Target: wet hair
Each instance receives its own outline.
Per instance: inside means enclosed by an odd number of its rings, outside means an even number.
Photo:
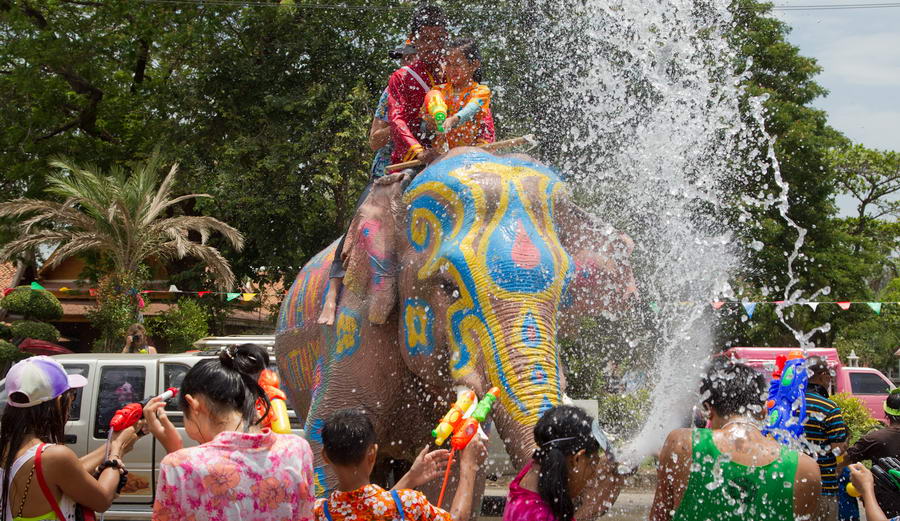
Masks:
[[[896,392],[891,392],[885,400],[885,404],[891,409],[900,410],[900,391]],[[900,424],[900,416],[895,416],[888,414],[886,414],[887,419],[889,420],[890,424]]]
[[[600,443],[594,438],[592,428],[593,418],[582,409],[574,406],[560,405],[547,410],[534,427],[533,436],[538,447],[533,454],[533,459],[540,467],[538,482],[538,490],[541,497],[550,507],[557,520],[568,521],[574,517],[575,507],[569,492],[567,456],[573,455],[583,449],[590,455],[600,450]]]
[[[764,376],[752,368],[742,363],[732,361],[726,357],[715,358],[701,381],[700,392],[704,403],[717,412],[720,416],[727,417],[737,414],[756,413],[762,410],[767,394],[767,384]]]
[[[429,27],[445,27],[449,24],[447,18],[442,8],[436,5],[424,4],[420,4],[413,12],[410,27],[410,35],[415,36],[422,28]]]
[[[15,407],[6,405],[0,423],[0,451],[4,473],[0,503],[0,512],[5,512],[9,502],[9,485],[14,476],[10,476],[10,471],[19,450],[28,436],[33,435],[44,443],[55,444],[64,444],[65,428],[75,390],[64,392],[58,399],[51,400],[29,407]],[[23,393],[11,393],[10,401],[27,404],[28,399]]]
[[[453,41],[448,48],[450,51],[457,50],[471,63],[476,61],[481,62],[481,57],[477,43],[474,39],[468,38],[460,38]],[[480,65],[473,74],[473,81],[480,83],[482,80],[482,73]]]
[[[363,461],[368,450],[376,441],[374,426],[366,414],[360,409],[349,408],[337,411],[328,418],[323,426],[321,435],[324,451],[330,461],[335,464],[345,466],[357,465]]]
[[[200,396],[206,397],[212,416],[221,416],[232,411],[239,411],[242,417],[245,432],[253,425],[260,423],[269,412],[271,405],[265,392],[258,382],[259,373],[269,366],[269,356],[265,348],[254,344],[243,344],[235,346],[229,346],[220,351],[217,358],[203,360],[192,367],[184,377],[178,396],[181,409],[188,415],[189,409],[185,396],[189,394],[195,397]],[[265,405],[265,414],[259,416],[256,406],[258,399]]]
[[[139,337],[134,340],[140,340],[140,344],[133,340],[129,347],[129,352],[133,353],[148,346],[146,330],[142,324],[134,323],[127,328],[126,335],[129,336],[134,336]]]
[[[818,376],[824,374],[831,374],[831,370],[828,364],[826,359],[818,356],[812,356],[807,359],[807,368],[811,373],[811,377]]]

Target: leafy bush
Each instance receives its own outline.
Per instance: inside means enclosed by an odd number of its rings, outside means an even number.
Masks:
[[[63,316],[63,309],[58,299],[50,292],[46,290],[35,290],[27,286],[20,286],[0,301],[0,307],[13,314],[21,315],[27,320],[41,320],[45,321],[56,320]]]
[[[10,340],[12,337],[12,332],[10,326],[4,323],[0,323],[0,340]]]
[[[631,438],[635,436],[645,423],[650,407],[650,394],[648,390],[642,389],[635,392],[626,394],[606,394],[601,396],[598,401],[598,420],[603,429],[620,438]]]
[[[138,312],[137,305],[140,290],[149,276],[149,270],[143,265],[134,272],[123,274],[112,273],[102,278],[97,287],[97,306],[88,310],[87,317],[90,321],[92,326],[100,332],[100,336],[94,341],[93,350],[103,352],[115,352],[121,350],[127,328],[133,323],[138,322]]]
[[[851,446],[854,443],[862,436],[873,430],[880,428],[882,424],[872,416],[870,412],[863,402],[848,393],[839,393],[830,397],[841,408],[843,417],[850,433],[850,437],[849,442]]]
[[[16,321],[11,326],[12,334],[13,338],[21,339],[28,338],[56,343],[60,337],[60,333],[55,327],[48,323],[29,321]]]
[[[0,340],[0,366],[7,363],[11,364],[30,356],[29,354],[20,351],[18,347],[4,340]]]
[[[157,316],[147,320],[146,326],[151,337],[168,345],[169,350],[178,352],[191,349],[193,342],[208,335],[209,315],[203,307],[195,299],[187,298],[181,298],[175,306]]]

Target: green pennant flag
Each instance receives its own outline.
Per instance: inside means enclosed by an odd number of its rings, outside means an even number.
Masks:
[[[241,296],[241,293],[226,293],[226,301],[231,301]]]
[[[660,309],[659,305],[654,301],[653,301],[649,303],[649,305],[650,309],[655,313],[659,313]]]
[[[32,290],[44,290],[47,289],[43,287],[43,286],[36,282],[32,282],[30,286]]]
[[[881,302],[867,302],[867,305],[878,315],[880,315],[882,304]]]

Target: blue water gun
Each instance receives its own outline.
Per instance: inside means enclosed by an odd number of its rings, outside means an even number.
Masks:
[[[803,434],[803,426],[807,419],[805,394],[808,383],[808,375],[806,369],[806,361],[801,351],[792,351],[786,358],[778,357],[769,390],[769,398],[767,402],[768,414],[766,425],[763,430],[763,434],[771,436],[778,441],[786,445],[796,442]]]

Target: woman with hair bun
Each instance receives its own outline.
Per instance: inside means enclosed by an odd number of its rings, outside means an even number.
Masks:
[[[290,434],[278,434],[259,426],[262,419],[257,412],[256,401],[262,401],[267,411],[270,405],[265,393],[257,382],[258,374],[270,364],[266,349],[256,345],[244,344],[225,348],[217,358],[201,361],[189,370],[184,379],[178,396],[188,435],[201,445],[173,451],[161,461],[159,482],[153,516],[153,520],[223,520],[230,519],[277,520],[290,519],[300,521],[311,520],[314,506],[312,454],[308,443],[301,437]],[[169,441],[167,449],[176,449]],[[150,425],[154,435],[160,434]]]
[[[611,502],[618,494],[622,482],[617,473],[615,461],[611,453],[607,438],[596,420],[579,407],[563,405],[548,409],[534,427],[534,438],[537,448],[534,452],[532,461],[527,464],[509,486],[510,491],[502,521],[571,521],[574,517],[576,509],[574,500],[586,487],[591,479],[602,473],[612,477],[604,495],[611,494]]]

